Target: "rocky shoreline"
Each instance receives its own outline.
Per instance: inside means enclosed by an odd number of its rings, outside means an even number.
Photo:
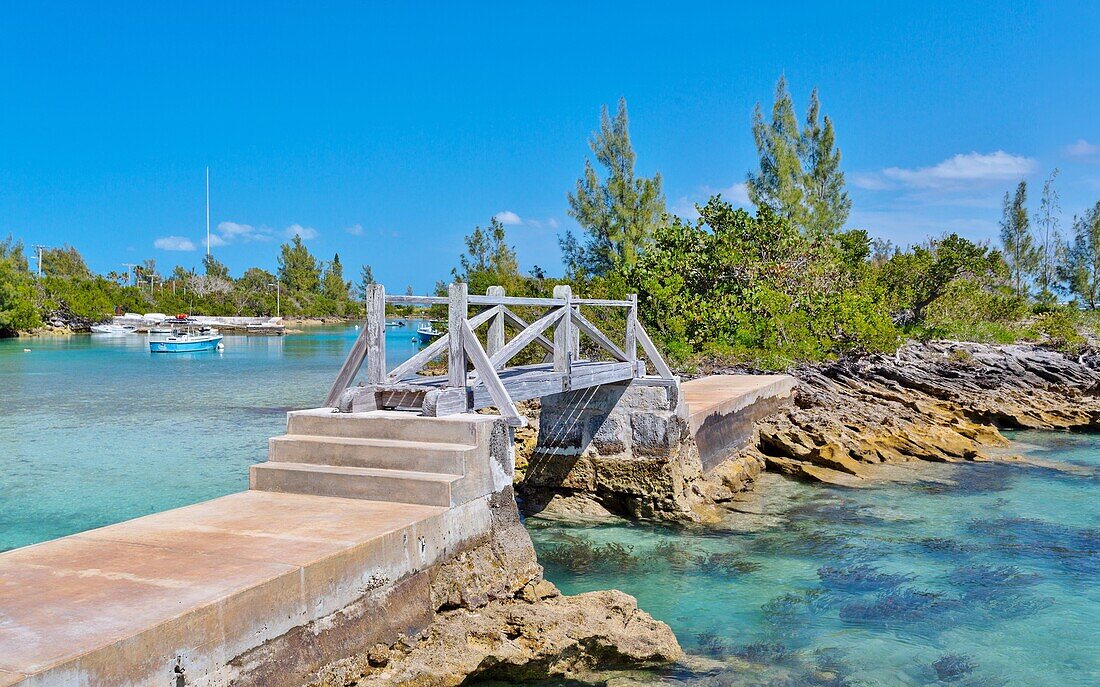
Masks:
[[[857,357],[793,371],[799,382],[795,407],[758,424],[753,444],[746,452],[765,462],[767,469],[796,478],[856,487],[874,477],[872,466],[920,461],[955,462],[970,460],[1013,459],[1003,451],[1009,444],[1001,429],[1058,429],[1086,431],[1100,429],[1100,353],[1090,349],[1075,356],[1033,345],[995,345],[958,342],[939,342],[905,345],[894,354]]]

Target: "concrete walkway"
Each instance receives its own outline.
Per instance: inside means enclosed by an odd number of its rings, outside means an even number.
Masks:
[[[680,387],[683,401],[687,405],[689,424],[698,444],[704,468],[708,470],[726,459],[730,454],[746,445],[752,437],[754,423],[793,402],[797,379],[788,375],[715,375],[683,382]]]
[[[181,645],[190,648],[190,661],[201,655],[222,662],[311,619],[338,611],[348,600],[362,595],[364,569],[395,578],[406,563],[427,557],[425,531],[438,528],[446,507],[249,491],[0,554],[0,687],[18,684],[107,685],[143,684],[143,675],[134,673],[136,665],[161,673]],[[166,673],[151,676],[158,685],[186,684]],[[202,673],[205,666],[186,666],[181,669]]]

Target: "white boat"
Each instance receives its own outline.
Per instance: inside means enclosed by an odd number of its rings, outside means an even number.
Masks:
[[[178,330],[166,335],[154,335],[149,338],[150,351],[167,353],[178,352],[194,352],[214,350],[222,348],[221,342],[223,338],[217,330],[210,330],[206,332],[198,332],[191,330]]]
[[[432,323],[428,322],[419,325],[416,331],[418,341],[423,344],[429,343],[434,339],[442,335],[444,332],[436,329]]]
[[[92,334],[121,335],[128,334],[133,332],[136,327],[128,325],[112,324],[102,324],[92,325],[90,329]]]

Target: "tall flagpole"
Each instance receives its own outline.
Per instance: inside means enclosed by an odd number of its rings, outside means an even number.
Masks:
[[[206,254],[210,256],[210,207],[209,184],[209,168],[207,165],[206,170]]]

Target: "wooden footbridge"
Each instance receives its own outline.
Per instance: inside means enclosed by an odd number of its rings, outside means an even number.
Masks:
[[[574,298],[569,285],[555,286],[552,298],[507,297],[503,287],[490,287],[485,295],[469,295],[466,283],[451,283],[448,296],[386,295],[383,285],[370,285],[366,294],[367,322],[345,361],[324,404],[347,412],[391,408],[418,408],[427,416],[443,416],[494,406],[511,426],[524,426],[525,420],[514,406],[517,401],[638,378],[655,383],[675,383],[675,378],[638,319],[636,294],[624,300]],[[391,371],[386,370],[385,328],[386,304],[448,306],[448,332]],[[625,309],[625,334],[621,346],[581,311],[593,308]],[[542,363],[510,365],[519,353],[532,345],[542,349]],[[437,376],[417,375],[429,362],[446,354],[448,374]],[[600,359],[586,359],[581,356],[581,335],[593,343]],[[515,312],[518,307],[538,309],[542,314],[529,322]],[[365,382],[349,388],[365,362]],[[487,324],[484,343],[477,331]],[[507,340],[506,328],[510,326],[515,334]],[[650,376],[648,366],[657,374]]]

